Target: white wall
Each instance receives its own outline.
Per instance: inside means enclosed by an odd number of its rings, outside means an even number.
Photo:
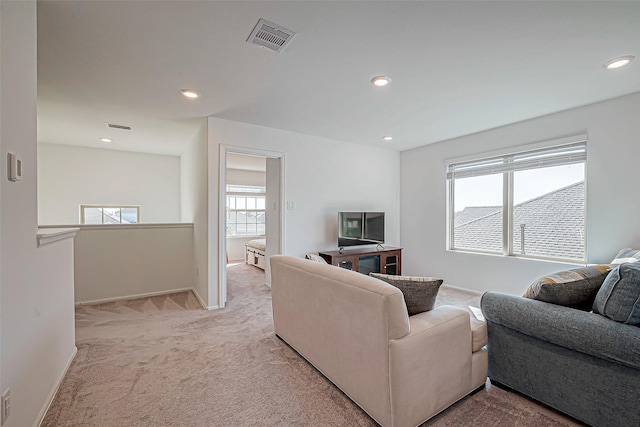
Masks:
[[[337,249],[337,212],[341,210],[371,210],[386,212],[386,237],[389,245],[400,244],[399,177],[399,152],[375,148],[269,128],[224,120],[209,117],[209,220],[210,304],[217,304],[219,254],[218,249],[218,228],[219,148],[220,144],[272,151],[285,154],[285,200],[296,202],[296,210],[285,210],[284,248],[287,255],[302,256],[306,253],[320,250]]]
[[[36,111],[37,107],[36,24],[36,1],[4,2],[0,4],[0,111],[0,137],[1,233],[0,243],[2,255],[0,329],[1,342],[0,391],[11,390],[11,414],[4,427],[26,427],[38,424],[75,351],[74,332],[72,241],[68,239],[38,248],[36,242],[37,224],[37,166]],[[7,180],[6,160],[8,152],[14,152],[23,159],[23,180],[14,184]]]
[[[2,70],[4,66],[1,61],[3,46],[2,48],[3,32],[1,29],[2,25],[2,5],[0,2],[0,125],[1,127],[2,109],[2,105],[4,101],[2,97],[2,87],[4,84],[2,78]],[[2,329],[0,324],[0,393],[1,395],[5,389],[3,385],[2,372]],[[2,246],[0,243],[0,321],[2,318],[2,273],[1,275],[2,267]],[[3,147],[3,135],[0,128],[0,159],[2,159],[6,155]],[[2,208],[0,207],[0,237],[2,237]],[[4,176],[5,172],[2,166],[2,161],[0,160],[0,177]],[[2,185],[0,185],[0,206],[2,200]]]
[[[578,134],[588,133],[588,156],[586,172],[587,196],[587,257],[589,263],[602,263],[610,261],[620,248],[640,246],[640,199],[637,195],[637,171],[640,154],[638,139],[640,132],[640,93],[571,110],[403,152],[401,156],[401,240],[405,249],[403,255],[403,274],[442,276],[447,284],[481,291],[496,290],[520,295],[534,279],[542,275],[578,266],[558,263],[446,251],[446,192],[445,159],[474,154]]]
[[[286,228],[282,221],[284,214],[281,201],[285,195],[282,191],[282,173],[284,169],[284,157],[280,158],[266,158],[266,167],[265,228],[266,235],[265,238],[267,243],[265,253],[265,276],[267,285],[271,286],[270,262],[268,260],[274,255],[283,253],[283,249],[281,237],[286,232],[281,228]]]
[[[255,239],[255,237],[232,237],[227,239],[227,253],[229,261],[245,261],[245,245],[251,240]]]
[[[181,221],[180,200],[180,157],[174,156],[140,153],[45,143],[40,142],[38,146],[38,186],[39,221],[41,225],[66,224],[79,224],[79,205],[86,204],[129,205],[140,206],[140,223],[175,223]]]
[[[176,225],[96,226],[82,226],[76,237],[75,246],[75,303],[92,303],[118,299],[154,295],[193,288],[195,281],[193,250],[193,227],[189,224],[174,224]]]
[[[208,302],[209,298],[208,279],[209,270],[208,265],[208,206],[207,155],[208,151],[207,128],[207,120],[202,118],[202,124],[187,149],[180,158],[180,183],[181,205],[181,222],[188,222],[193,224],[193,253],[195,277],[194,290],[205,306],[209,307]]]

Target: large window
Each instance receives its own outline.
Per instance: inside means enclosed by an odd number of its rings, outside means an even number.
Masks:
[[[572,261],[585,261],[585,182],[586,140],[578,138],[571,143],[545,148],[450,164],[446,167],[449,196],[449,249],[537,258]]]
[[[262,186],[227,185],[227,202],[226,211],[227,237],[256,237],[265,235],[265,200],[266,188]]]
[[[80,210],[81,224],[135,224],[139,223],[140,217],[140,210],[139,206],[111,206],[89,205],[81,205]]]

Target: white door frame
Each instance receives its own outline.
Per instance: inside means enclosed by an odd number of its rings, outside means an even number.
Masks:
[[[219,266],[218,271],[219,275],[218,300],[220,309],[225,307],[227,294],[226,254],[226,175],[227,153],[231,153],[260,156],[270,158],[280,159],[280,198],[279,202],[280,208],[280,220],[278,221],[280,229],[279,238],[277,243],[276,253],[285,254],[285,208],[285,171],[285,153],[231,145],[220,144],[219,162],[219,222],[218,226],[219,256]]]

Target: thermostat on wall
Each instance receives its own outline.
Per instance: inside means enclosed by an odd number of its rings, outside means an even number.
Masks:
[[[13,182],[22,180],[22,162],[20,158],[16,154],[12,153],[8,153],[8,158],[9,180]]]

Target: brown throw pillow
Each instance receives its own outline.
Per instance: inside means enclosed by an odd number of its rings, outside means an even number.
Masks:
[[[524,294],[523,297],[584,310],[590,310],[599,289],[611,269],[610,265],[602,264],[604,265],[596,265],[563,271],[548,276],[542,277],[533,282]]]
[[[370,273],[371,276],[384,281],[400,289],[403,293],[409,316],[434,309],[438,291],[444,280],[432,277],[418,277],[389,275],[378,273]]]

